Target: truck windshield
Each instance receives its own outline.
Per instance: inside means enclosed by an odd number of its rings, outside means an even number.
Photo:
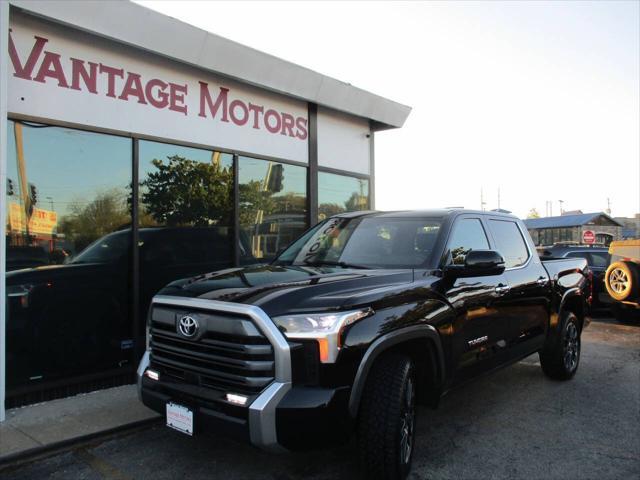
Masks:
[[[424,265],[431,255],[442,223],[440,218],[375,217],[331,218],[309,231],[295,242],[277,258],[276,264],[328,266],[339,266],[347,268],[416,268]]]

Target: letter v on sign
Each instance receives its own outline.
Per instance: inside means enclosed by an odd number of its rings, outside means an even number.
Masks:
[[[11,28],[9,31],[9,56],[14,69],[14,76],[25,79],[30,80],[32,79],[32,75],[35,65],[43,50],[45,45],[48,41],[48,39],[36,36],[33,37],[37,40],[36,41],[24,65],[21,64],[16,48],[11,35]]]

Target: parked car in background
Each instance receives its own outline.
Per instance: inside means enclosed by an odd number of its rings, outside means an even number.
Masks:
[[[593,274],[593,293],[592,308],[597,308],[610,307],[612,300],[604,284],[605,273],[610,262],[609,249],[602,245],[557,244],[550,247],[544,247],[538,248],[539,255],[543,260],[557,258],[584,258]]]
[[[11,271],[6,275],[8,312],[7,331],[7,383],[9,394],[39,382],[56,380],[62,377],[89,374],[99,369],[115,369],[131,363],[134,340],[144,338],[144,321],[150,300],[159,289],[173,280],[231,266],[233,243],[229,227],[210,227],[173,227],[141,228],[139,232],[139,259],[140,297],[139,301],[140,331],[133,331],[131,271],[133,267],[131,229],[124,229],[101,237],[76,255],[68,257],[64,264],[42,266]],[[24,251],[35,258],[44,258],[44,250],[26,247]],[[245,238],[240,255],[247,264],[250,250]],[[23,263],[23,267],[38,265],[35,261]]]
[[[627,319],[640,320],[640,239],[617,241],[612,242],[608,250],[611,257],[611,262],[606,271],[605,278],[605,286],[609,294],[614,301],[613,308],[614,315],[619,319]]]
[[[6,271],[9,272],[16,270],[35,267],[44,266],[49,264],[49,256],[46,250],[40,246],[7,246],[6,256],[7,255]]]

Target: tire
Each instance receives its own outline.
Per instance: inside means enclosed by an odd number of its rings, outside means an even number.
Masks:
[[[621,301],[630,300],[638,296],[638,274],[636,266],[629,262],[618,261],[611,264],[608,268],[605,275],[605,285],[608,293],[614,300]]]
[[[563,316],[558,331],[552,334],[544,348],[539,354],[542,370],[550,378],[556,380],[569,380],[574,376],[579,366],[581,346],[581,329],[578,319],[574,313],[570,312],[566,312]]]
[[[398,354],[387,354],[376,361],[367,379],[360,407],[357,432],[360,464],[363,478],[393,480],[406,478],[410,469],[415,440],[415,398],[416,388],[415,369],[412,361],[406,356]]]

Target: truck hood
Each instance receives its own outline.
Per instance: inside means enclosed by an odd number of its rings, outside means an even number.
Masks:
[[[368,304],[391,293],[414,280],[414,271],[410,269],[394,270],[377,270],[349,269],[338,267],[323,267],[256,265],[243,268],[233,268],[172,282],[160,291],[160,295],[181,296],[249,304],[259,306],[270,316],[286,313],[333,310]]]
[[[51,265],[43,266],[11,271],[6,273],[6,281],[7,285],[16,285],[20,284],[59,280],[71,280],[80,277],[84,277],[95,278],[107,271],[117,268],[117,266],[107,264],[93,263],[80,263],[76,264],[70,263],[71,264]]]

